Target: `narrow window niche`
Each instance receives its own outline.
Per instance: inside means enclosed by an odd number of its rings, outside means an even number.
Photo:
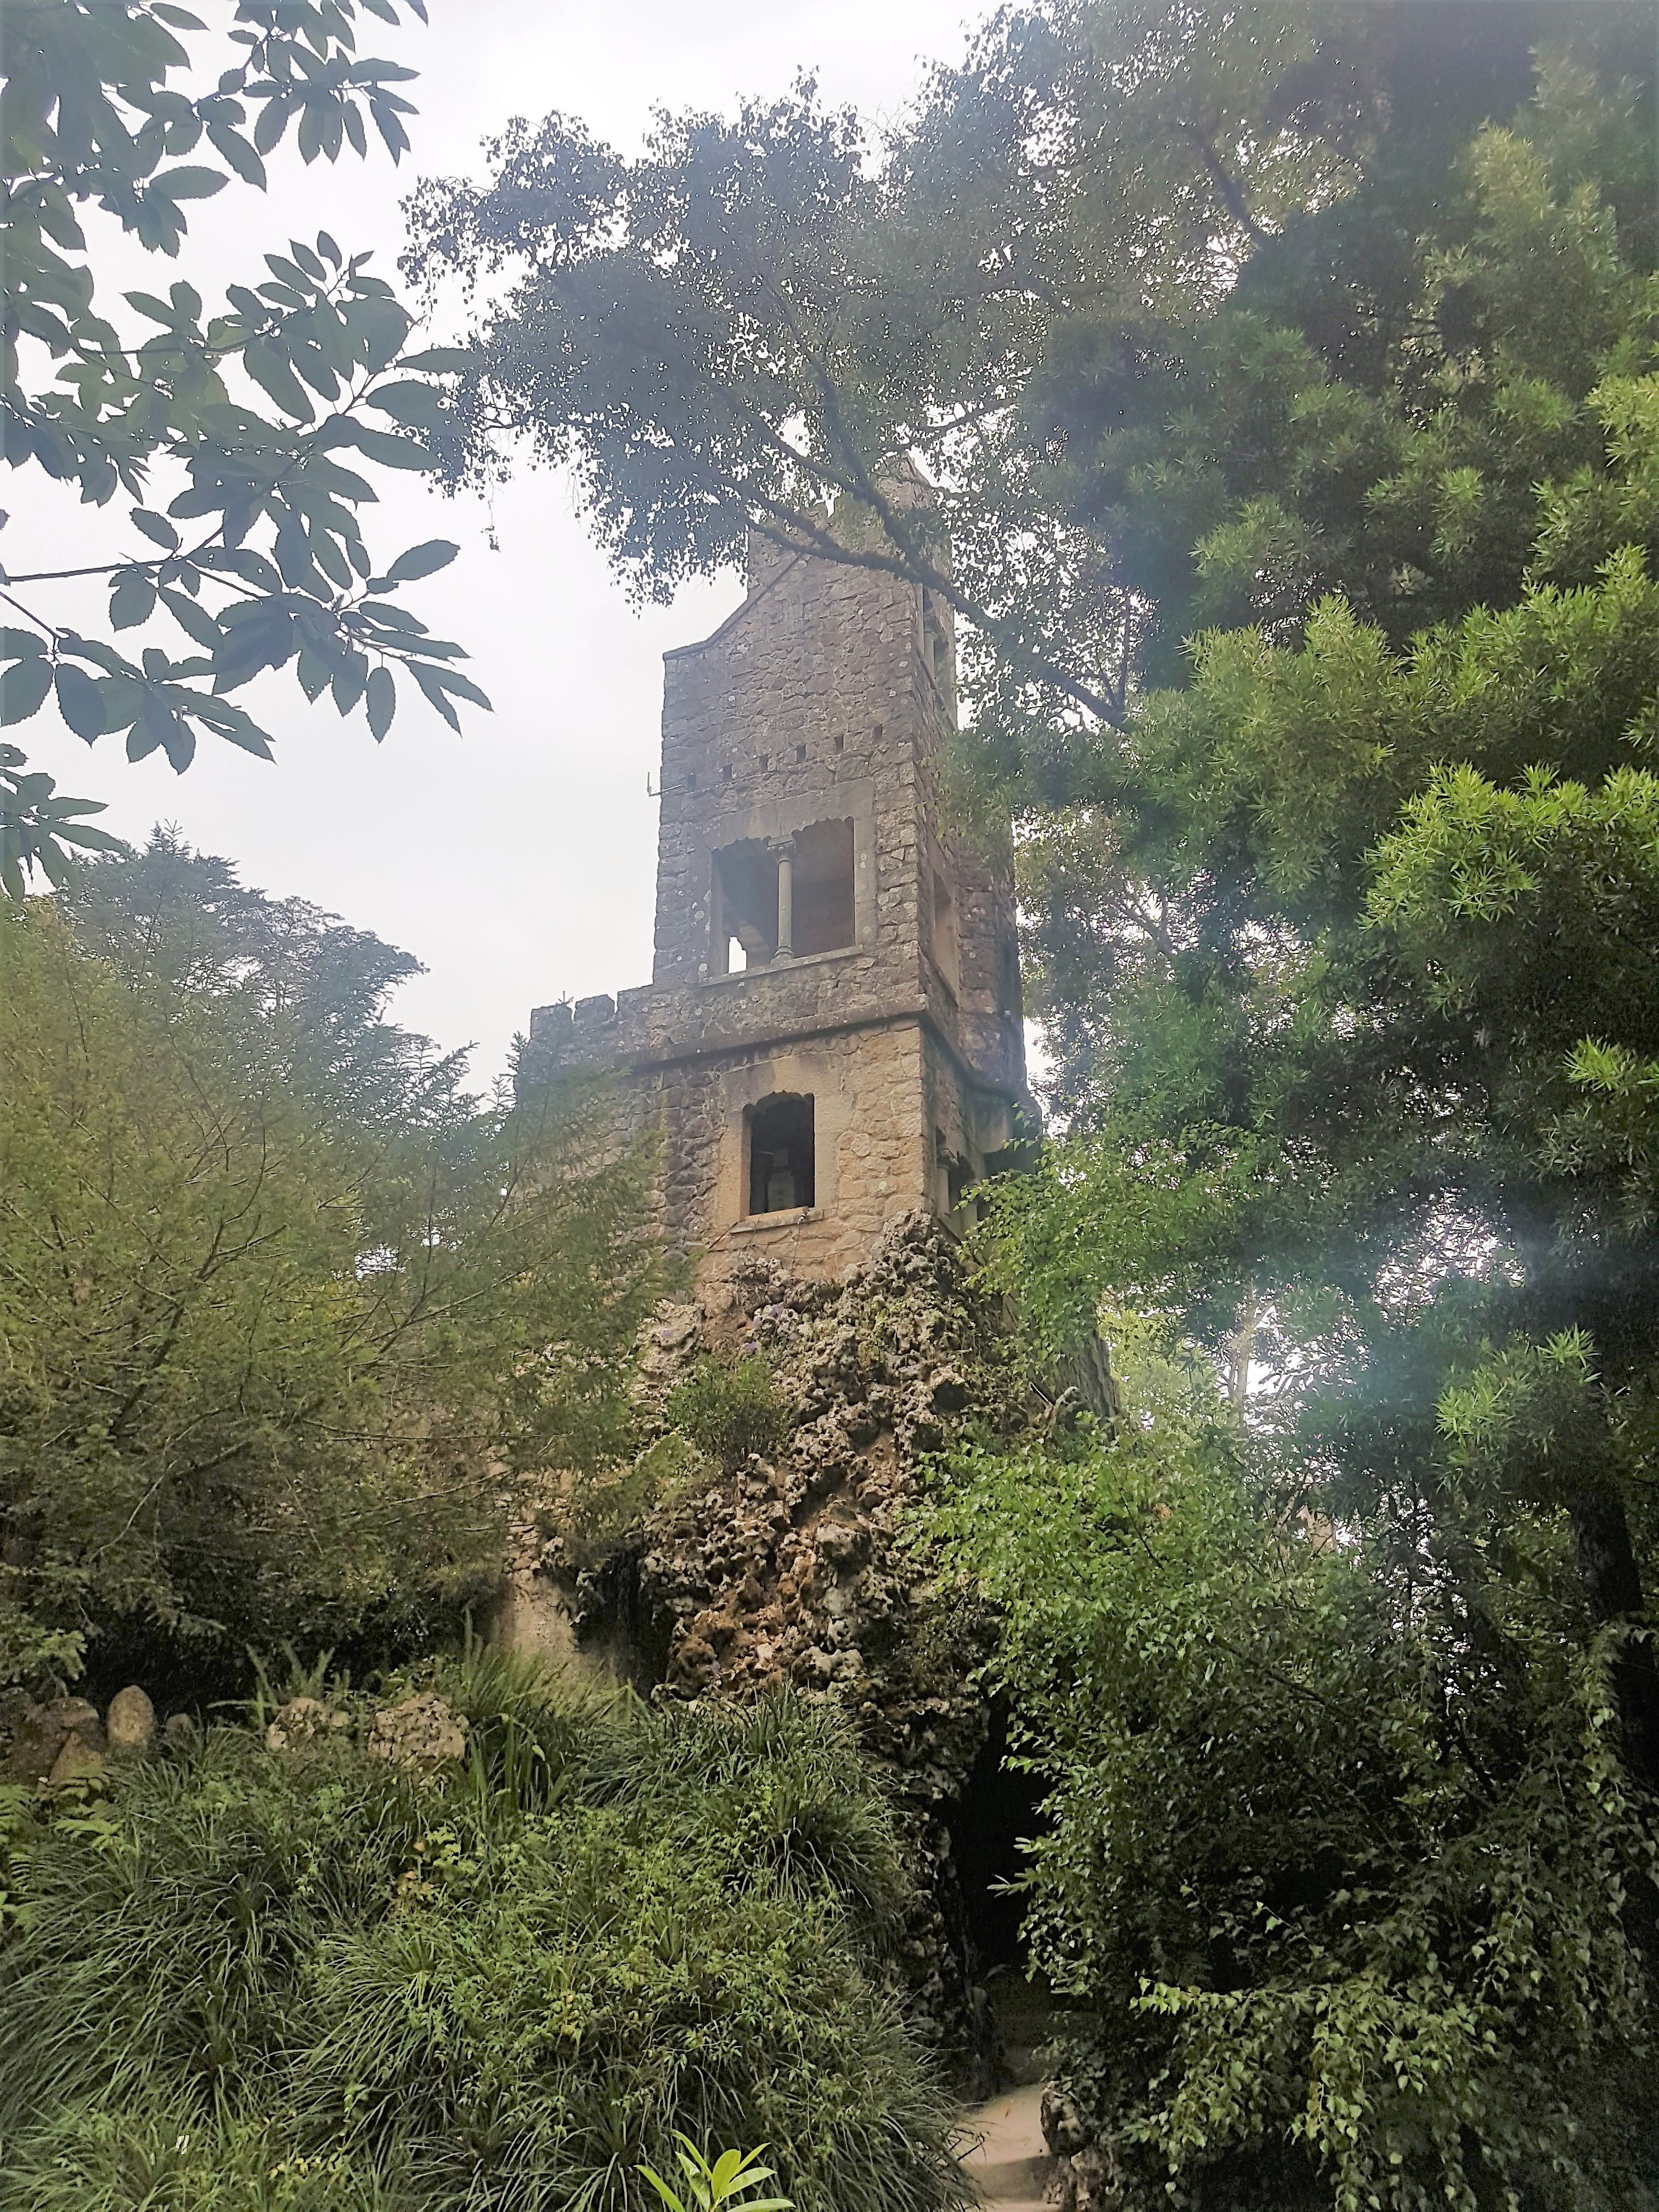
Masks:
[[[746,1109],[749,1128],[749,1213],[755,1216],[810,1207],[816,1202],[814,1100],[811,1095],[777,1094]]]
[[[940,610],[932,592],[924,587],[921,592],[922,635],[921,655],[930,674],[942,687],[947,655],[946,637]]]
[[[960,956],[956,908],[947,881],[937,870],[933,873],[931,931],[934,962],[941,977],[955,998],[960,995]]]

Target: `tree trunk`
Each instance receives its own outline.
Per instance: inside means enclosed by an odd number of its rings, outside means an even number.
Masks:
[[[1579,1572],[1592,1617],[1598,1626],[1623,1620],[1637,1630],[1645,1626],[1644,1592],[1623,1500],[1611,1486],[1598,1484],[1579,1490],[1569,1507],[1575,1530]],[[1626,1643],[1613,1666],[1613,1681],[1626,1758],[1634,1778],[1646,1790],[1659,1796],[1659,1668],[1650,1638],[1633,1636]]]

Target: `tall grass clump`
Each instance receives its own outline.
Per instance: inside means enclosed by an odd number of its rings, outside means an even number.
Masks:
[[[835,1717],[784,1698],[744,1714],[653,1715],[631,1704],[574,1703],[522,1668],[475,1651],[437,1679],[470,1722],[468,1757],[434,1778],[402,1774],[343,1735],[301,1753],[268,1752],[254,1729],[217,1729],[194,1753],[135,1765],[85,1806],[13,1807],[7,1848],[10,1898],[0,1960],[0,2136],[17,2203],[55,2212],[615,2212],[647,2202],[641,2163],[672,2172],[677,2132],[712,2148],[761,2143],[799,2212],[945,2212],[968,2197],[949,2148],[951,2111],[882,1989],[884,1955],[905,1897],[887,1816]]]

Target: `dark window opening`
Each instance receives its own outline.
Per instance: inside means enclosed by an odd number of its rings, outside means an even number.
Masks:
[[[854,877],[854,824],[849,818],[814,823],[793,838],[793,947],[796,957],[843,949],[855,942]]]
[[[715,853],[714,872],[714,942],[718,972],[738,972],[765,965],[775,957],[778,947],[778,868],[775,853],[764,841],[750,839],[725,848]],[[730,954],[733,942],[741,949],[742,960],[734,963]]]
[[[849,818],[815,823],[784,840],[744,839],[714,854],[710,965],[716,975],[752,970],[781,957],[796,957],[848,948],[855,943],[854,825]]]
[[[843,735],[837,735],[834,741],[834,749],[837,753],[843,752],[845,746],[845,739]]]
[[[696,776],[695,772],[689,772],[686,778],[686,789],[688,793],[695,793],[696,787]]]
[[[807,757],[807,747],[804,743],[796,746],[796,763],[804,763]]]
[[[732,777],[732,767],[731,762],[726,762],[722,764],[721,775],[723,781],[729,782]]]
[[[750,1109],[750,1214],[757,1215],[813,1206],[815,1200],[814,1099],[811,1096],[778,1095]]]

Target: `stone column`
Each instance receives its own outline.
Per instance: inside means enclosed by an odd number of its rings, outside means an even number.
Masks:
[[[776,957],[793,958],[793,848],[792,841],[781,841],[776,848],[778,860],[778,909]]]

